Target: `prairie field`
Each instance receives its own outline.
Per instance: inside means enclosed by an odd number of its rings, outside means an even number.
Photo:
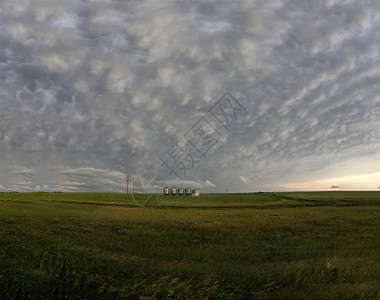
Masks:
[[[134,199],[123,194],[101,193],[0,193],[0,299],[251,299],[380,299],[380,192],[302,192],[294,193],[227,194],[205,194],[198,198],[179,196],[158,197],[154,195],[136,194]]]

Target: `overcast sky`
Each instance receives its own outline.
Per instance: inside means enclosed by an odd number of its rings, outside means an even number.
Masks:
[[[380,1],[376,0],[250,0],[233,1],[105,0],[0,0],[0,191],[93,191],[124,192],[126,174],[150,179],[155,173],[169,186],[190,186],[213,192],[308,190],[380,190]]]

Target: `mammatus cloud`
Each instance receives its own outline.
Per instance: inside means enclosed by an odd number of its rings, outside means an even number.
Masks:
[[[82,191],[86,192],[95,190],[107,192],[124,192],[125,175],[119,172],[110,170],[91,168],[71,168],[63,166],[53,166],[46,169],[41,169],[37,170],[31,169],[26,169],[19,166],[12,166],[4,170],[3,175],[0,175],[1,180],[5,183],[1,187],[3,191],[31,192],[32,191],[46,191],[50,192],[61,191],[68,191],[77,192]]]
[[[197,183],[209,191],[271,190],[301,188],[308,182],[313,189],[328,189],[332,184],[316,186],[315,182],[342,177],[372,174],[379,173],[380,137],[380,2],[374,0],[354,1],[259,1],[106,1],[48,1],[2,0],[0,6],[0,189],[27,191],[39,189],[71,191],[123,191],[125,175],[157,171],[168,180]],[[208,110],[228,90],[247,110],[249,114],[229,132],[221,131],[221,143],[200,160],[190,173],[177,178],[161,165],[159,158],[176,140],[184,141],[183,134],[202,116],[217,126]],[[367,184],[349,183],[356,189],[377,189],[378,183]]]
[[[249,184],[250,183],[250,179],[244,176],[240,175],[240,179],[242,183],[247,184]]]
[[[197,188],[204,188],[215,187],[215,184],[214,184],[208,180],[204,181],[186,180],[182,180],[178,179],[176,180],[168,180],[164,181],[166,182],[168,186],[186,187]]]

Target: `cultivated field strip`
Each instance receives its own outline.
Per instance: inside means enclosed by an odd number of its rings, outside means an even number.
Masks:
[[[169,197],[161,198],[161,201],[155,201],[156,198],[150,194],[136,194],[135,199],[125,199],[125,195],[121,194],[111,194],[75,193],[71,194],[51,193],[32,193],[28,194],[8,193],[0,193],[0,201],[11,201],[23,203],[33,201],[67,203],[74,203],[80,205],[88,205],[109,206],[133,208],[168,209],[185,209],[208,210],[254,209],[286,208],[301,207],[340,206],[345,206],[380,205],[380,192],[376,192],[362,193],[360,197],[357,192],[352,194],[356,197],[347,198],[347,192],[322,193],[317,192],[315,193],[271,193],[249,194],[205,194],[198,198],[186,197]],[[29,195],[22,199],[19,195]],[[148,202],[143,198],[149,198]]]

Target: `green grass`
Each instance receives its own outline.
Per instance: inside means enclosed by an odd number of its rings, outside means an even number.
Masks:
[[[47,299],[79,298],[96,299],[157,299],[161,298],[192,299],[375,299],[380,297],[380,265],[378,261],[380,246],[380,192],[327,192],[323,193],[234,194],[215,194],[203,195],[199,198],[185,197],[169,197],[158,203],[151,197],[146,203],[150,209],[139,206],[133,199],[126,200],[123,194],[0,193],[0,299],[42,298]],[[151,195],[140,195],[139,202]]]

